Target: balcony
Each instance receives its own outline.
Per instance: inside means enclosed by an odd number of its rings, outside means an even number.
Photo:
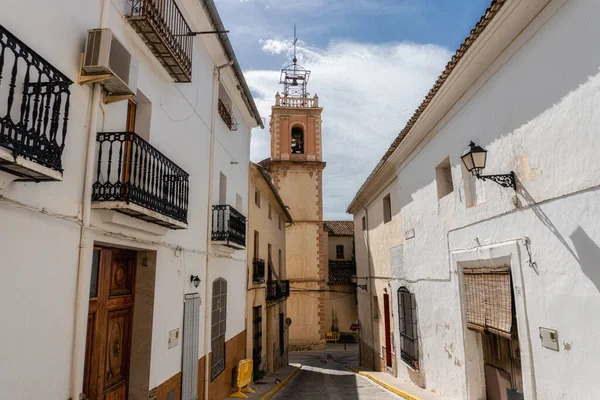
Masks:
[[[0,116],[0,169],[18,177],[19,180],[40,181],[57,181],[62,179],[62,155],[66,139],[70,94],[69,87],[73,82],[25,44],[0,25]]]
[[[219,99],[218,102],[218,111],[224,123],[226,124],[230,131],[237,131],[239,124],[233,115],[232,111],[231,106],[226,105],[223,101]]]
[[[187,229],[187,220],[189,185],[188,174],[142,138],[133,132],[97,133],[98,152],[96,178],[92,191],[92,207],[99,209],[112,209],[140,219],[173,229]]]
[[[213,205],[212,228],[212,238],[213,244],[221,244],[232,249],[237,250],[244,249],[246,246],[246,217],[231,206],[227,205]]]
[[[288,297],[290,292],[289,280],[281,280],[279,281],[271,281],[267,282],[267,294],[266,301],[269,303],[273,303],[281,301]]]
[[[313,98],[297,97],[288,97],[277,94],[275,101],[275,106],[281,107],[296,108],[319,108],[318,96],[316,94]]]
[[[256,284],[264,284],[265,282],[265,261],[262,259],[255,258],[253,261],[253,283]]]
[[[177,82],[191,82],[193,37],[191,30],[174,0],[128,0],[131,4],[131,12],[128,18],[129,22],[171,76]]]

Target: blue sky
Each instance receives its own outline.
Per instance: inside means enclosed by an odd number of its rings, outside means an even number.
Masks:
[[[313,71],[308,91],[318,93],[323,111],[324,160],[328,162],[324,174],[324,219],[352,219],[345,212],[347,205],[387,148],[420,103],[452,55],[488,7],[491,0],[217,0],[216,3],[252,92],[268,128],[270,109],[278,86],[279,70],[291,61],[291,44],[293,25],[297,24],[299,40],[298,57],[303,65]],[[252,138],[251,159],[258,162],[269,155],[269,130],[254,129]]]

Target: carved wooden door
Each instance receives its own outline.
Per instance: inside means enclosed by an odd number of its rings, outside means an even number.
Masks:
[[[133,314],[136,256],[136,252],[120,249],[94,248],[90,294],[90,305],[89,309],[84,382],[84,394],[91,400],[126,400],[128,388],[131,335]]]

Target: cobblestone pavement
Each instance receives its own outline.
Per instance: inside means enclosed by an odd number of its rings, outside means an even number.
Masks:
[[[365,377],[353,373],[345,368],[346,365],[355,365],[357,358],[355,347],[345,351],[330,345],[327,351],[318,351],[290,353],[290,362],[303,364],[301,371],[276,394],[273,399],[323,400],[327,399],[336,400],[395,400],[403,398],[381,387]]]

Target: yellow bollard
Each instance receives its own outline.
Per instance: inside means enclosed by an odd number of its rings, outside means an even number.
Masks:
[[[237,391],[229,397],[236,398],[241,398],[246,399],[249,397],[241,392],[250,393],[256,393],[248,386],[252,378],[253,370],[253,359],[245,359],[239,361],[238,366],[237,379],[236,383]]]

